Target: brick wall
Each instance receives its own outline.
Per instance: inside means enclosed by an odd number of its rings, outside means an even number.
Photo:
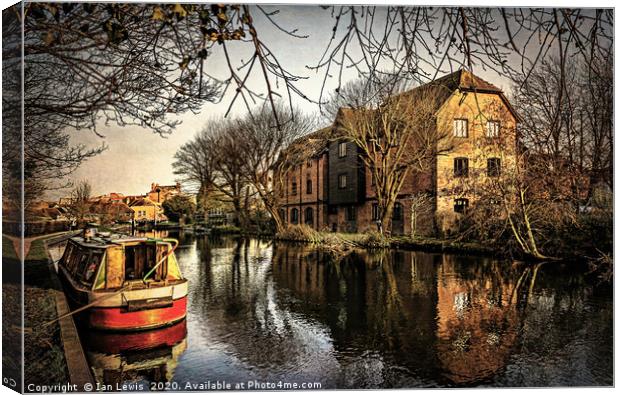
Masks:
[[[487,159],[500,158],[502,172],[513,170],[516,166],[516,119],[498,94],[463,92],[455,91],[437,114],[437,127],[451,135],[454,119],[466,119],[468,124],[468,137],[454,139],[455,146],[448,152],[438,156],[429,171],[410,174],[405,181],[397,199],[402,206],[402,221],[394,224],[394,233],[411,234],[411,196],[421,193],[428,193],[433,199],[417,213],[416,235],[430,235],[438,231],[446,233],[454,229],[461,214],[454,212],[455,199],[466,198],[470,205],[475,204],[477,191],[487,180]],[[299,215],[298,223],[303,223],[305,208],[312,207],[314,215],[313,225],[317,230],[334,229],[341,232],[365,232],[377,230],[376,222],[372,217],[372,205],[376,202],[370,169],[362,170],[356,149],[349,143],[347,147],[347,156],[343,158],[338,155],[338,142],[331,142],[327,152],[313,159],[308,167],[306,163],[287,174],[286,183],[287,194],[282,200],[287,212],[287,222],[290,223],[290,215],[293,208],[297,208]],[[467,158],[469,162],[469,177],[454,177],[454,158]],[[486,123],[491,120],[499,121],[501,125],[498,138],[489,138],[486,134]],[[338,189],[338,178],[339,174],[347,174],[347,189]],[[355,220],[349,221],[346,217],[347,206],[354,207]],[[307,180],[311,180],[313,193],[307,194]],[[293,177],[297,185],[296,195],[292,194]]]
[[[471,207],[478,200],[477,191],[483,190],[483,186],[487,181],[487,158],[499,158],[501,162],[502,173],[513,171],[516,165],[516,120],[498,94],[479,94],[455,92],[438,115],[438,124],[442,127],[451,129],[453,118],[466,119],[468,123],[468,136],[464,138],[457,138],[456,147],[447,154],[438,157],[436,166],[437,186],[437,220],[440,231],[447,233],[454,230],[457,222],[461,215],[454,211],[455,198],[467,198]],[[455,177],[454,170],[454,158],[467,158],[469,163],[469,173],[467,177]],[[486,123],[491,120],[499,121],[501,125],[498,138],[488,138],[486,134]]]
[[[285,210],[286,214],[285,222],[288,224],[292,223],[292,215],[293,209],[297,209],[298,215],[297,224],[305,223],[305,213],[308,208],[312,209],[312,227],[318,230],[323,229],[326,225],[327,183],[326,185],[328,155],[325,153],[313,158],[288,172],[285,177],[284,187],[287,193],[280,193],[281,198],[281,206]],[[296,183],[295,194],[293,194],[293,183]]]

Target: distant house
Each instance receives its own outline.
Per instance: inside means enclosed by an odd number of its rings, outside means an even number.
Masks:
[[[133,219],[137,222],[157,222],[166,221],[167,219],[163,212],[163,209],[160,203],[152,201],[148,198],[140,198],[132,201],[129,206],[134,213]]]
[[[58,202],[57,204],[60,206],[66,207],[71,205],[73,202],[73,198],[71,197],[61,197]]]
[[[181,184],[177,182],[175,185],[160,185],[156,183],[151,183],[151,189],[146,196],[150,201],[158,203],[162,203],[167,200],[174,196],[181,194]]]
[[[126,204],[122,202],[116,201],[108,201],[110,202],[101,203],[100,205],[102,218],[107,222],[130,222],[134,216],[134,211]]]
[[[126,197],[122,194],[113,192],[108,194],[95,197],[90,200],[107,203],[110,202],[123,202]]]

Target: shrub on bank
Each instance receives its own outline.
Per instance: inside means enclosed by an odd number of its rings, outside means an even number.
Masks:
[[[321,243],[323,240],[321,233],[318,232],[309,226],[304,224],[299,225],[289,225],[282,231],[276,234],[276,239],[294,241],[316,243]]]
[[[371,248],[389,248],[391,243],[390,239],[383,234],[372,231],[374,232],[369,232],[363,235],[363,236],[359,243],[362,247]]]

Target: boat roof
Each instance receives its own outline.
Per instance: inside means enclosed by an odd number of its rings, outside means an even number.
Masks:
[[[72,236],[71,240],[85,247],[96,248],[107,248],[108,246],[129,243],[152,241],[155,241],[159,239],[156,239],[144,237],[129,236],[121,234],[109,234],[103,235],[98,233],[97,235],[88,239],[81,236],[73,237]]]

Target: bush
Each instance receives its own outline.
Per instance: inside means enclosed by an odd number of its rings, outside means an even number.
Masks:
[[[304,224],[299,225],[288,225],[284,231],[279,232],[276,236],[277,239],[293,241],[309,242],[314,243],[321,243],[323,238],[321,234],[309,226]]]
[[[360,245],[369,248],[386,248],[390,247],[390,239],[384,235],[378,232],[373,231],[365,234],[359,242]]]
[[[180,222],[181,219],[185,219],[189,224],[196,210],[196,206],[193,202],[190,197],[182,195],[177,195],[163,202],[162,206],[164,210],[164,213],[168,219],[172,222]]]
[[[546,233],[547,237],[544,246],[544,250],[553,255],[568,256],[597,257],[601,254],[613,254],[613,217],[611,213],[599,212],[592,212],[594,213],[581,214],[576,217],[574,221],[569,221],[559,224],[555,229],[548,229]]]

